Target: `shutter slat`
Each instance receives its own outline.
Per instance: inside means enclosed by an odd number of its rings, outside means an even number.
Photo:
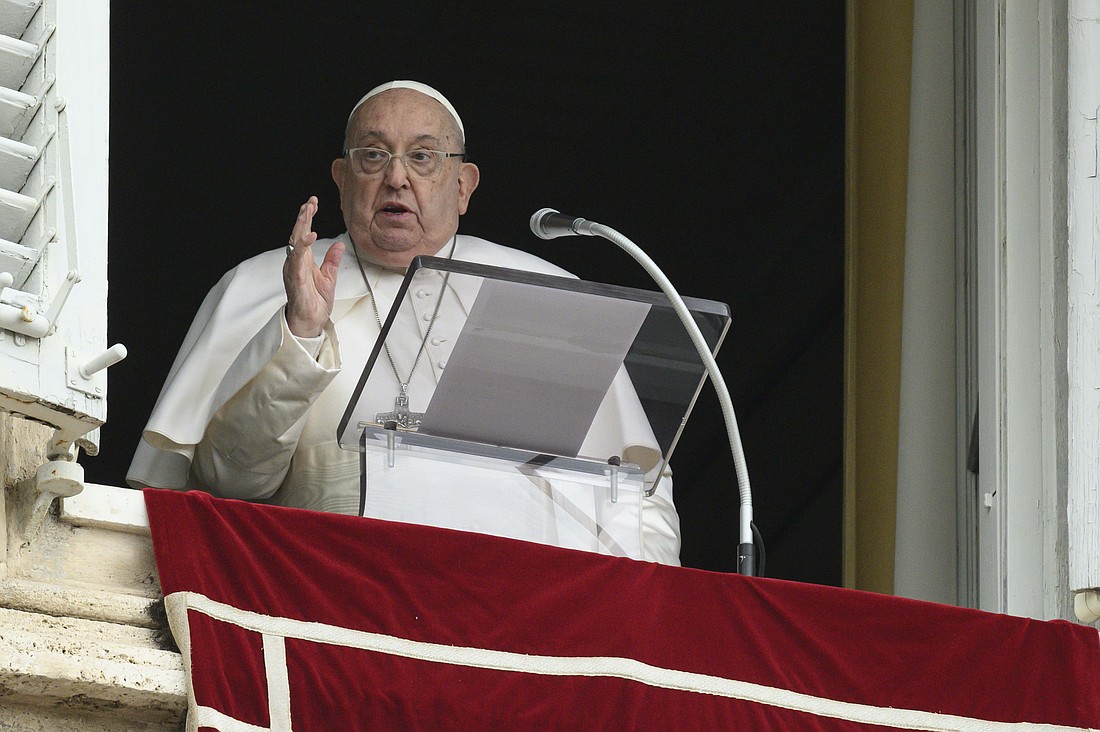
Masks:
[[[41,4],[41,0],[0,0],[0,34],[16,38],[21,38],[38,8]]]

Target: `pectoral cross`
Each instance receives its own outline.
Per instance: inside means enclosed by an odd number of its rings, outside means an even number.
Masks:
[[[395,399],[394,411],[376,414],[376,423],[383,424],[392,421],[402,428],[409,429],[415,429],[419,427],[424,416],[422,412],[413,412],[409,409],[408,384],[400,384],[401,392]]]

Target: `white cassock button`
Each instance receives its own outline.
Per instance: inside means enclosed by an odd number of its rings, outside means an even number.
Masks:
[[[416,296],[421,299],[429,297],[432,293],[423,289],[417,289]]]
[[[422,315],[422,319],[427,322],[430,322],[433,318],[433,314],[428,312],[427,312]]]
[[[447,361],[444,359],[439,361],[438,362],[437,364],[440,369],[444,369],[446,367]]]
[[[445,342],[448,339],[441,337],[433,337],[431,340],[431,345],[438,346]]]

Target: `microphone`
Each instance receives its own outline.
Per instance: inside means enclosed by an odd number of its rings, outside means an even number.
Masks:
[[[554,209],[544,208],[535,212],[530,219],[530,228],[537,237],[547,240],[563,236],[586,235],[593,236],[597,234],[591,228],[597,224],[584,219],[563,214]]]

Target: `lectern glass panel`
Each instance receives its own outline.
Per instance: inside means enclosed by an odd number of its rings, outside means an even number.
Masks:
[[[601,532],[634,557],[637,542],[608,527],[630,524],[635,532],[640,495],[654,491],[707,375],[694,344],[664,293],[424,256],[411,265],[338,429],[340,446],[363,451],[363,509],[368,515],[446,525],[435,513],[460,501],[483,519],[464,520],[467,527],[505,516],[531,527],[526,538],[599,551]],[[684,298],[711,352],[716,353],[730,325],[729,309],[722,303]],[[572,525],[550,516],[587,515]],[[475,502],[473,485],[485,489]]]

